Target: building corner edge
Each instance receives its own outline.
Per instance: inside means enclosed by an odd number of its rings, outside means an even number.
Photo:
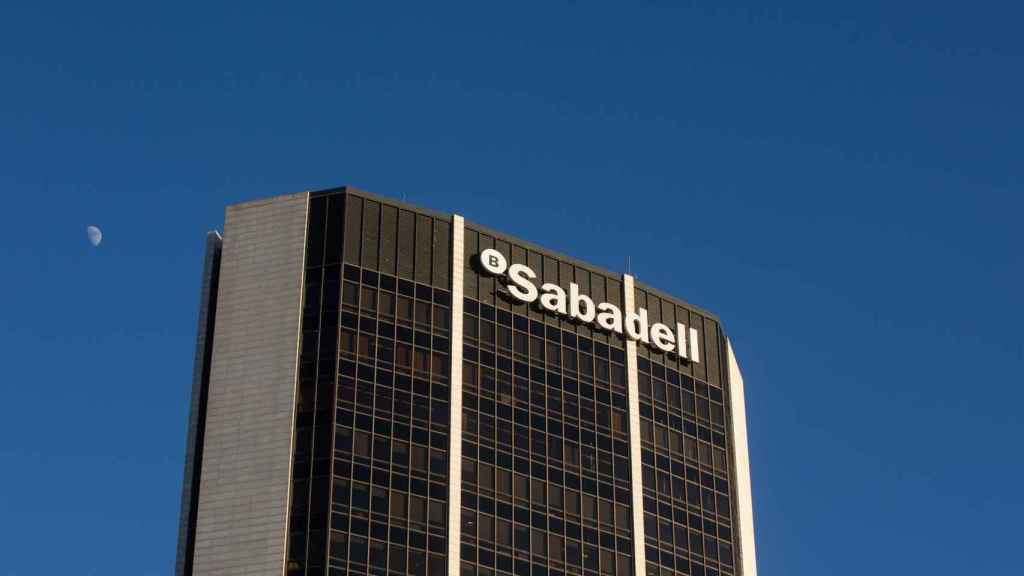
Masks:
[[[726,337],[727,367],[731,420],[731,436],[735,461],[735,486],[737,498],[736,507],[739,525],[739,563],[742,576],[757,576],[753,510],[745,403],[743,378],[730,341]]]
[[[199,499],[198,495],[202,461],[206,404],[212,355],[213,331],[215,321],[222,238],[216,231],[209,231],[206,236],[204,262],[202,274],[192,381],[180,507],[178,539],[176,553],[175,576],[192,576],[192,559]]]

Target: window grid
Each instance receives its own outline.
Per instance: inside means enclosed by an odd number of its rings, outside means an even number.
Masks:
[[[450,292],[346,264],[342,289],[341,329],[339,350],[340,366],[335,435],[334,472],[330,551],[331,575],[348,573],[440,575],[446,573],[447,487]]]
[[[620,338],[615,347],[467,298],[464,305],[463,438],[462,574],[469,576],[512,573],[539,576],[570,574],[603,575],[631,574],[632,541],[624,353]]]
[[[331,438],[334,385],[337,368],[336,350],[338,330],[338,307],[340,292],[341,231],[345,216],[344,197],[320,197],[310,200],[308,216],[309,230],[306,240],[306,255],[298,383],[296,393],[294,445],[292,467],[293,473],[290,507],[287,572],[289,576],[323,575],[326,562],[327,518],[325,513],[330,500],[330,478]]]
[[[638,358],[638,380],[640,404],[645,537],[648,576],[661,574],[730,575],[735,573],[733,545],[727,440],[722,390],[646,358]]]
[[[463,414],[449,415],[450,327],[450,224],[444,220],[348,193],[311,199],[296,435],[288,576],[319,574],[329,562],[329,574],[448,574],[446,536],[449,417],[463,417],[461,574],[470,576],[514,573],[518,576],[631,576],[633,545],[624,338],[559,318],[533,307],[505,302],[497,279],[475,274],[467,261],[464,325]],[[707,362],[691,364],[640,345],[638,363],[642,476],[647,574],[734,575],[727,394],[721,387],[715,342],[702,340]],[[527,261],[549,281],[565,286],[573,279],[595,298],[620,304],[620,281],[468,229],[465,237],[468,258],[484,247],[497,246],[514,261]],[[637,304],[648,309],[652,321],[690,320],[703,333],[718,334],[716,322],[639,289]],[[293,571],[291,561],[301,552],[308,568]]]

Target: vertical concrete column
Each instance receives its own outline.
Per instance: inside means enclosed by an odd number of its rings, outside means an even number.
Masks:
[[[727,340],[727,354],[731,425],[730,435],[732,439],[735,462],[735,483],[737,501],[739,552],[739,563],[742,576],[757,576],[752,496],[746,422],[743,379],[730,342]]]
[[[452,289],[450,357],[451,361],[450,378],[449,474],[448,493],[448,576],[458,576],[460,572],[461,546],[461,489],[462,413],[463,393],[462,389],[464,281],[464,218],[458,215],[452,215],[452,255],[451,259],[452,271]]]
[[[634,556],[634,576],[645,576],[646,572],[644,527],[643,516],[643,493],[638,380],[637,351],[635,341],[626,337],[626,368],[628,392],[629,432],[633,528]],[[635,313],[635,294],[634,279],[631,275],[623,274],[623,294],[624,314]]]
[[[308,194],[302,193],[229,206],[226,213],[212,352],[196,530],[193,571],[195,575],[282,576],[285,571],[301,312],[303,289]]]

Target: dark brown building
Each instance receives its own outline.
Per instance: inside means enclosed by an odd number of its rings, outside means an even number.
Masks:
[[[207,247],[176,574],[314,575],[391,574],[487,576],[755,575],[753,528],[742,381],[728,341],[716,316],[638,283],[629,275],[611,273],[461,219],[346,188],[247,202],[227,208],[224,236],[211,235]]]

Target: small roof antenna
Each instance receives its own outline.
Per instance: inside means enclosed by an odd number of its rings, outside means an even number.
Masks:
[[[628,254],[627,256],[626,263],[626,273],[631,275],[632,274],[631,269],[631,258]]]

